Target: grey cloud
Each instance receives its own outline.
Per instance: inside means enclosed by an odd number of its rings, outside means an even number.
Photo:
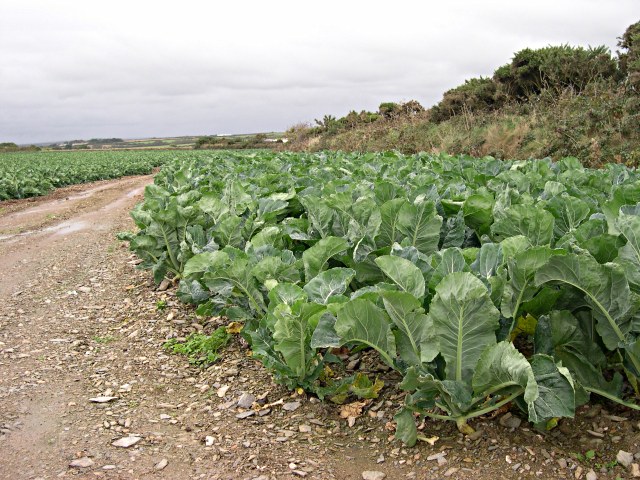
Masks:
[[[640,16],[636,0],[622,0],[611,6],[594,0],[564,2],[541,0],[535,4],[494,0],[480,2],[453,0],[445,6],[431,2],[408,1],[391,3],[329,0],[313,6],[291,0],[278,2],[279,9],[265,2],[243,0],[232,3],[187,1],[183,7],[156,2],[115,0],[108,4],[70,0],[52,3],[44,0],[4,0],[0,9],[0,141],[32,142],[91,137],[168,135],[281,130],[296,122],[312,120],[325,114],[344,115],[350,110],[375,109],[381,101],[416,99],[427,106],[439,100],[443,92],[472,76],[489,75],[521,48],[563,43],[590,45],[606,44],[615,50],[615,37]]]

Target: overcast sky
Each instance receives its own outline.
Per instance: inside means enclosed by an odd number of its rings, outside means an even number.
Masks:
[[[375,111],[381,102],[416,99],[427,107],[438,101],[444,91],[473,76],[490,75],[496,67],[507,62],[515,51],[527,47],[542,47],[550,44],[605,45],[616,51],[616,39],[631,24],[640,19],[640,0],[539,0],[535,2],[497,1],[331,1],[173,1],[119,0],[101,1],[1,0],[0,5],[0,141],[23,143],[98,137],[139,137],[275,131],[328,114],[342,116],[352,109]]]

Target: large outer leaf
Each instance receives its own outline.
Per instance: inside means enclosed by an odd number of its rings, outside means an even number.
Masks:
[[[458,248],[450,248],[442,251],[432,257],[432,265],[433,269],[429,283],[429,289],[433,291],[446,275],[455,272],[467,272],[471,270],[465,260],[462,250]]]
[[[582,386],[591,391],[600,392],[615,397],[620,396],[619,381],[606,382],[600,369],[606,364],[606,359],[599,346],[587,338],[581,329],[577,319],[568,311],[554,311],[549,315],[541,316],[538,320],[535,335],[535,352],[552,356],[571,372],[572,377]],[[583,394],[580,398],[576,398],[576,402],[580,404],[586,402],[588,398]]]
[[[263,295],[255,278],[251,272],[251,267],[248,257],[243,252],[239,252],[237,256],[226,266],[213,270],[209,270],[204,273],[202,281],[212,292],[216,292],[221,284],[232,283],[235,288],[249,303],[251,309],[254,313],[259,314],[266,311],[266,307]]]
[[[223,267],[225,263],[229,261],[229,256],[224,252],[216,251],[214,252],[205,252],[194,256],[189,259],[184,266],[183,277],[187,277],[196,273],[201,273],[211,269]]]
[[[376,249],[375,237],[377,236],[381,223],[381,212],[374,200],[366,197],[360,197],[351,207],[349,225],[347,236],[350,241],[353,245],[353,257],[356,262],[362,262],[370,253]]]
[[[299,196],[298,198],[301,204],[305,207],[307,215],[312,226],[319,234],[323,238],[328,237],[331,233],[331,225],[334,215],[334,210],[323,202],[321,199],[313,196]]]
[[[545,210],[539,209],[531,205],[519,205],[512,205],[504,211],[504,216],[495,222],[491,227],[491,231],[494,238],[498,241],[510,236],[522,235],[526,236],[533,245],[546,245],[550,244],[553,237],[554,221],[553,215]]]
[[[328,300],[333,296],[338,295],[342,295],[346,290],[356,274],[355,270],[344,268],[333,268],[320,273],[304,286],[304,290],[308,295],[310,301],[323,304],[327,304]]]
[[[337,237],[326,237],[317,242],[315,245],[304,251],[303,255],[303,259],[306,281],[308,282],[320,272],[323,270],[328,260],[338,254],[347,250],[348,246],[347,240]]]
[[[375,259],[376,263],[385,274],[404,291],[411,294],[415,297],[422,298],[425,292],[425,282],[421,270],[411,262],[403,258],[396,256],[385,255]]]
[[[601,265],[589,255],[569,253],[565,255],[552,256],[546,264],[538,270],[535,276],[535,282],[538,286],[548,282],[558,282],[570,285],[580,290],[584,293],[597,321],[597,330],[608,349],[613,351],[624,338],[631,328],[630,310],[631,306],[631,296],[628,283],[622,270],[619,266],[612,264]]]
[[[396,354],[395,340],[391,328],[391,322],[387,314],[370,301],[362,298],[358,298],[348,302],[338,313],[335,329],[343,344],[354,342],[366,345],[377,350],[386,363],[393,367]]]
[[[341,340],[335,330],[336,317],[331,312],[325,312],[318,317],[318,322],[313,332],[311,339],[311,348],[320,348],[337,347],[341,346]]]
[[[197,206],[205,213],[211,216],[212,219],[215,225],[229,212],[228,206],[226,205],[220,200],[219,195],[211,193],[207,193],[202,195],[201,199],[197,202]]]
[[[380,206],[381,223],[378,235],[375,240],[378,248],[389,246],[390,247],[395,243],[401,241],[402,237],[401,233],[398,227],[400,216],[400,211],[404,204],[409,202],[403,198],[396,198],[386,202]]]
[[[620,212],[620,208],[625,205],[636,205],[640,200],[640,181],[635,181],[616,186],[613,190],[610,200],[602,205],[602,209],[607,221],[609,229],[608,233],[616,235],[620,233],[617,227],[616,220]]]
[[[467,228],[464,219],[462,211],[459,211],[457,215],[447,218],[442,227],[440,243],[441,243],[441,248],[460,247],[464,244]]]
[[[464,218],[467,225],[478,233],[479,236],[489,233],[490,227],[493,221],[492,211],[494,203],[494,199],[492,195],[488,193],[484,194],[474,194],[469,196],[465,201],[463,207]]]
[[[518,253],[507,261],[508,267],[509,281],[505,284],[501,307],[501,311],[504,317],[509,318],[516,318],[523,302],[530,301],[539,289],[534,283],[534,278],[536,273],[541,267],[547,263],[553,252],[551,248],[544,246],[539,247],[534,247]]]
[[[575,197],[566,195],[556,196],[547,203],[546,208],[555,218],[554,227],[554,235],[558,238],[576,229],[590,214],[590,209],[587,203]]]
[[[407,203],[402,206],[399,213],[398,228],[404,237],[403,244],[406,241],[408,245],[416,247],[421,252],[428,255],[433,253],[437,250],[440,237],[440,231],[442,223],[442,218],[436,212],[435,203],[419,198],[412,204]]]
[[[544,355],[534,355],[531,359],[531,365],[537,385],[538,395],[534,401],[528,403],[529,420],[534,423],[545,422],[555,417],[568,417],[573,418],[575,411],[575,395],[573,381],[567,368],[556,365],[552,357]],[[525,401],[527,396],[525,392]]]
[[[277,320],[274,326],[273,338],[275,342],[274,349],[282,353],[285,362],[296,374],[301,379],[305,377],[308,364],[314,353],[310,346],[311,336],[316,325],[311,321],[312,317],[320,314],[326,307],[313,303],[307,303],[302,301],[290,306],[283,303],[275,308],[273,314]]]
[[[503,259],[502,250],[500,244],[488,243],[484,243],[481,247],[476,260],[471,264],[471,269],[481,275],[482,277],[489,278],[495,275],[497,270],[503,263]]]
[[[538,396],[538,388],[534,378],[534,373],[528,361],[515,347],[511,342],[503,341],[488,347],[479,358],[472,380],[473,389],[476,396],[483,397],[495,394],[507,394],[520,391],[524,392],[524,398],[527,403],[535,401]]]
[[[437,354],[437,347],[433,338],[433,326],[430,319],[421,307],[421,302],[411,294],[404,292],[383,291],[381,295],[387,312],[398,329],[398,334],[396,335],[397,349],[400,356],[405,362],[411,365],[420,365],[423,361],[430,362]]]
[[[622,207],[615,224],[627,241],[626,245],[619,249],[619,257],[617,261],[625,268],[629,281],[636,292],[640,290],[640,215],[638,214],[639,206],[629,207]]]
[[[417,438],[417,429],[414,416],[411,411],[407,409],[403,409],[399,413],[395,415],[394,419],[396,422],[396,427],[395,438],[402,441],[406,446],[412,447],[416,444]]]
[[[215,227],[213,235],[217,243],[223,246],[233,246],[239,248],[244,248],[244,238],[242,234],[243,221],[242,218],[234,215],[225,215]]]
[[[470,381],[477,362],[483,350],[496,342],[495,332],[498,326],[499,313],[492,302],[487,289],[481,281],[468,271],[448,274],[436,288],[436,294],[430,305],[429,316],[434,326],[434,330],[440,346],[440,352],[445,360],[447,378],[459,381]]]

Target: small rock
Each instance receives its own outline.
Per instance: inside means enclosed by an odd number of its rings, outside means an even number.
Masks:
[[[74,461],[70,462],[69,467],[76,468],[86,468],[90,467],[94,465],[94,461],[88,457],[87,458],[86,456],[81,458],[73,460]]]
[[[312,427],[308,425],[300,425],[299,427],[299,431],[302,433],[309,433],[312,431]]]
[[[631,475],[635,478],[636,478],[640,477],[640,467],[638,463],[633,463],[631,466]]]
[[[77,290],[84,293],[88,293],[91,292],[91,288],[90,287],[82,286],[83,287],[79,287]]]
[[[205,444],[208,448],[209,447],[213,445],[215,440],[213,436],[206,436],[205,439]]]
[[[168,460],[165,458],[164,458],[158,462],[154,467],[154,469],[159,471],[164,469],[168,464]]]
[[[166,291],[169,287],[171,285],[171,281],[165,278],[166,279],[163,279],[157,289],[159,291]]]
[[[303,477],[305,477],[309,474],[308,473],[301,470],[292,470],[292,473],[297,476],[305,478]]]
[[[597,480],[597,475],[592,468],[586,475],[586,480]]]
[[[628,418],[614,415],[606,415],[606,419],[607,418],[612,421],[617,422],[623,422],[628,421]]]
[[[235,376],[239,374],[239,370],[236,368],[232,368],[228,368],[228,369],[222,373],[226,377],[230,377]]]
[[[579,479],[582,477],[583,469],[581,466],[578,466],[575,471],[574,473],[574,477],[575,479]]]
[[[482,437],[482,435],[485,433],[481,430],[477,430],[472,433],[468,435],[469,440],[473,441],[477,440]]]
[[[561,468],[566,469],[568,465],[567,459],[561,458],[557,460],[557,462],[560,467]]]
[[[363,471],[362,474],[362,479],[365,480],[382,480],[386,478],[386,474],[384,472],[378,471]]]
[[[427,459],[428,461],[437,460],[446,456],[446,452],[439,452],[428,456]]]
[[[116,465],[108,464],[110,465],[105,465],[101,468],[104,470],[115,470],[117,468]]]
[[[249,410],[244,412],[243,412],[236,415],[236,418],[241,419],[245,419],[256,414],[254,410]]]
[[[301,405],[301,403],[296,401],[294,402],[290,402],[286,403],[283,405],[283,409],[286,411],[294,411],[298,409]]]
[[[97,403],[107,403],[112,401],[118,399],[118,397],[112,396],[101,396],[97,397],[94,397],[89,399],[90,402]]]
[[[511,413],[507,413],[501,417],[499,421],[500,425],[501,425],[506,428],[518,428],[521,424],[522,420],[518,417],[513,416]]]
[[[616,456],[616,460],[622,465],[626,468],[628,468],[632,463],[634,459],[633,455],[631,453],[621,450],[619,450]]]
[[[246,409],[251,408],[256,399],[255,395],[253,395],[249,393],[243,393],[240,397],[237,403],[238,407]]]
[[[228,386],[230,385],[222,385],[221,387],[217,389],[217,395],[219,398],[223,398],[230,387]]]
[[[459,468],[453,467],[452,467],[448,469],[444,474],[445,477],[448,477],[459,471]]]
[[[123,437],[111,443],[112,446],[124,448],[128,448],[136,444],[143,439],[141,437],[131,436],[126,436],[128,437]]]

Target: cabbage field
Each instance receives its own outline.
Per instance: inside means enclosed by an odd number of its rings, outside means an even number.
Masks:
[[[244,323],[243,333],[254,353],[281,383],[340,403],[351,397],[374,398],[383,384],[375,378],[342,375],[336,348],[372,349],[383,363],[398,373],[399,388],[407,393],[403,409],[397,416],[397,436],[410,446],[417,441],[416,416],[455,421],[461,432],[473,432],[469,420],[513,403],[539,428],[553,428],[559,418],[568,417],[595,395],[638,410],[632,399],[640,370],[640,174],[624,165],[609,165],[603,170],[585,169],[577,159],[514,161],[426,154],[262,153],[202,152],[168,162],[145,192],[145,200],[131,212],[139,231],[123,235],[158,283],[167,278],[179,280],[178,297],[196,306],[199,315],[222,316]]]
[[[0,200],[27,198],[46,194],[56,188],[69,185],[115,178],[130,175],[148,174],[167,159],[175,156],[173,152],[131,151],[108,151],[82,152],[30,152],[0,153]]]

